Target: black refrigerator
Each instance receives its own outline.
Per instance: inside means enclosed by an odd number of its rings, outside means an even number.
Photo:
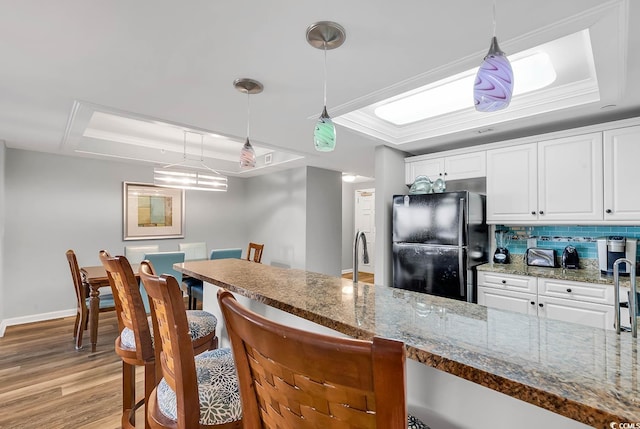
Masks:
[[[393,238],[393,287],[431,294],[471,302],[477,302],[476,292],[477,286],[475,266],[488,261],[489,245],[488,227],[486,223],[486,197],[481,194],[465,191],[416,195],[394,195],[393,200]]]

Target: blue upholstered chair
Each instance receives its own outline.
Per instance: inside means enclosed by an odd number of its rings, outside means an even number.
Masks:
[[[198,301],[203,299],[203,285],[202,281],[194,278],[189,278],[182,282],[188,286],[189,294],[189,309],[195,309]],[[213,260],[216,259],[230,259],[232,258],[241,259],[242,253],[242,248],[226,248],[224,249],[215,249],[211,250],[209,259]]]
[[[195,309],[197,305],[197,301],[203,299],[203,284],[201,280],[193,278],[189,278],[182,282],[187,285],[189,292],[189,308]],[[215,249],[211,250],[209,259],[213,260],[218,259],[228,259],[232,258],[241,259],[242,253],[242,248],[226,248],[224,249]]]
[[[176,263],[182,263],[185,259],[185,252],[149,252],[144,255],[143,259],[151,262],[156,272],[160,274],[166,274],[174,276],[178,282],[182,282],[182,273],[175,270],[172,266]],[[140,284],[140,289],[147,314],[150,311],[147,294],[141,282]]]
[[[203,284],[201,280],[187,276],[182,279],[182,284],[186,287],[188,295],[188,309],[196,309],[196,304],[198,299],[202,300],[202,296]],[[185,261],[196,260],[206,260],[208,256],[207,250],[207,246],[205,242],[192,242],[190,243],[179,243],[179,250],[185,252]],[[179,282],[181,281],[177,278]]]
[[[229,259],[233,258],[237,259],[241,259],[242,255],[242,248],[228,248],[226,249],[213,249],[210,254],[210,258],[208,258],[212,260],[217,259]]]

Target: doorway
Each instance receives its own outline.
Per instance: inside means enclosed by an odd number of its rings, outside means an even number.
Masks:
[[[361,189],[355,191],[354,232],[359,230],[365,233],[368,251],[369,263],[365,264],[363,260],[362,251],[359,252],[359,272],[371,274],[373,276],[375,265],[375,242],[376,238],[375,229],[375,188]]]

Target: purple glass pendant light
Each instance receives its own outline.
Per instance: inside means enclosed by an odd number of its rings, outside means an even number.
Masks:
[[[239,91],[247,94],[247,135],[246,140],[240,152],[240,167],[244,169],[249,168],[254,168],[256,165],[256,157],[255,152],[249,140],[250,124],[250,111],[249,98],[250,94],[256,94],[262,92],[263,86],[261,83],[255,80],[246,78],[242,78],[234,80],[234,87]]]
[[[500,110],[508,107],[512,96],[514,79],[512,67],[505,53],[500,50],[495,33],[496,22],[495,17],[495,1],[493,7],[493,35],[490,48],[476,75],[474,86],[474,103],[477,111],[486,112],[490,112]]]

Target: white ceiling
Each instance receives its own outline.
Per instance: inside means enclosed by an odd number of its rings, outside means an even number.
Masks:
[[[334,20],[346,28],[346,41],[339,49],[328,51],[328,111],[334,118],[407,90],[478,66],[488,49],[491,35],[493,0],[424,1],[330,0],[319,2],[288,0],[255,1],[193,0],[124,0],[92,1],[0,0],[0,138],[8,147],[80,156],[101,156],[76,150],[102,147],[109,157],[122,156],[135,162],[159,159],[151,154],[163,149],[139,143],[135,155],[115,138],[84,135],[94,112],[120,115],[152,123],[156,121],[182,129],[217,134],[242,143],[246,135],[247,97],[234,89],[233,81],[244,76],[261,81],[265,91],[251,96],[251,140],[266,153],[284,153],[289,161],[271,168],[287,168],[304,164],[374,177],[374,148],[382,143],[414,154],[470,145],[601,121],[640,115],[640,0],[497,0],[497,37],[506,54],[523,50],[589,27],[601,100],[532,117],[516,117],[492,126],[493,132],[478,134],[488,126],[450,128],[446,134],[396,146],[337,125],[338,143],[334,153],[315,153],[312,138],[313,127],[322,107],[323,53],[306,43],[305,30],[313,21]],[[180,132],[173,144],[182,155]],[[262,168],[242,175],[260,174],[271,169]]]

